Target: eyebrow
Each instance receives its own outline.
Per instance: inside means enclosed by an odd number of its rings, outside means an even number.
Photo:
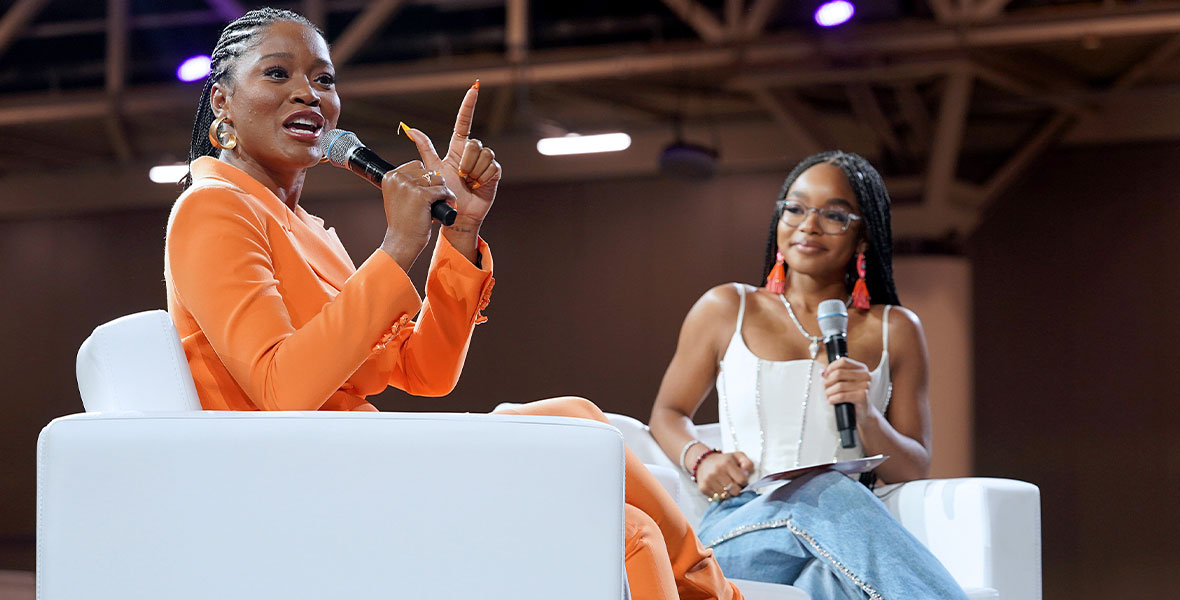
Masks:
[[[292,53],[282,52],[274,52],[260,57],[260,61],[277,58],[288,59],[294,59],[295,57]],[[331,66],[330,62],[321,58],[317,58],[314,62],[318,65],[325,66]]]
[[[855,209],[855,204],[841,198],[832,198],[827,201],[827,204],[837,204],[842,205],[850,209]],[[797,197],[806,200],[810,199],[808,195],[800,191],[796,190],[789,194],[790,197]]]

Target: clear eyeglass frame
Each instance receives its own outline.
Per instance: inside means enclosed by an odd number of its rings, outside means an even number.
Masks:
[[[819,217],[820,228],[824,233],[835,235],[845,232],[855,222],[862,220],[861,216],[854,214],[843,208],[823,208],[811,207],[795,200],[783,200],[778,202],[783,208],[781,221],[788,226],[797,227],[805,221],[811,213],[816,213]],[[802,212],[792,212],[792,208]]]

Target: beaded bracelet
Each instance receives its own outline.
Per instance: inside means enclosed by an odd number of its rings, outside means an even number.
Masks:
[[[691,470],[690,475],[693,481],[696,482],[697,478],[696,474],[699,467],[703,460],[710,455],[722,453],[721,451],[715,448],[709,448],[706,452],[699,456]]]

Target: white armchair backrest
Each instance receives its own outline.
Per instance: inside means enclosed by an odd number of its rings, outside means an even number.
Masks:
[[[86,412],[141,411],[145,412],[202,410],[189,367],[174,324],[166,311],[153,310],[125,316],[99,326],[83,343],[78,352],[76,369],[79,389]]]

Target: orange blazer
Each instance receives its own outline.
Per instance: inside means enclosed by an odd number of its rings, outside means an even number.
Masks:
[[[205,156],[192,163],[193,185],[180,196],[171,212],[166,239],[165,270],[168,309],[180,335],[203,408],[213,410],[376,410],[363,399],[392,385],[416,395],[441,396],[453,390],[463,366],[473,328],[487,304],[493,284],[491,252],[483,240],[479,240],[482,268],[477,268],[440,235],[432,258],[424,303],[404,271],[391,257],[378,249],[357,269],[333,230],[298,206],[292,212],[267,188],[237,168]]]

